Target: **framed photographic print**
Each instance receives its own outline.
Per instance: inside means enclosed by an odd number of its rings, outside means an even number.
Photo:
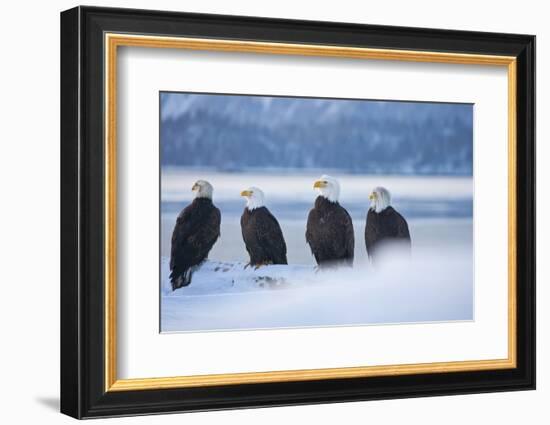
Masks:
[[[61,13],[61,159],[62,165],[61,412],[80,418],[530,389],[535,389],[535,110],[535,36],[86,7],[78,7]]]

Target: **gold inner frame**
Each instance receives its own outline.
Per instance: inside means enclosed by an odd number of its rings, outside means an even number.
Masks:
[[[516,255],[517,251],[516,210],[516,58],[512,56],[502,56],[350,47],[191,38],[167,37],[105,33],[105,188],[105,377],[105,391],[121,391],[278,382],[380,376],[491,370],[515,368],[517,363],[516,354]],[[118,379],[116,370],[117,358],[116,289],[117,266],[116,217],[117,205],[116,182],[117,64],[117,48],[120,46],[240,52],[289,55],[317,56],[400,61],[502,66],[507,67],[508,77],[508,357],[504,359],[442,362],[354,367],[275,371],[130,379]]]

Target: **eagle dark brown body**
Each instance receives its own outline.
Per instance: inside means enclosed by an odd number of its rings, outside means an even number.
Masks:
[[[269,264],[287,264],[287,249],[281,228],[277,220],[266,207],[263,206],[250,210],[246,207],[241,217],[241,226],[243,239],[245,243],[246,249],[250,257],[250,265],[255,266]]]
[[[354,232],[352,220],[348,212],[337,202],[333,202],[322,196],[318,196],[315,201],[314,208],[310,210],[307,221],[306,236],[306,241],[310,246],[312,252],[319,266],[328,266],[342,264],[352,266],[354,258]]]
[[[400,244],[410,251],[411,239],[407,222],[393,207],[389,206],[377,214],[371,207],[367,214],[365,233],[365,240],[367,252],[370,259],[374,261],[377,254],[383,246],[395,243]]]
[[[174,290],[180,287],[190,285],[194,267],[200,264],[205,260],[220,234],[221,215],[219,209],[213,205],[212,200],[208,198],[195,198],[178,216],[173,232],[172,239],[170,265],[170,279]]]

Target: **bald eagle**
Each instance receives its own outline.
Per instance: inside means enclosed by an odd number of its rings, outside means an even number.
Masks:
[[[391,196],[388,190],[382,187],[376,187],[371,193],[369,197],[371,204],[367,214],[365,232],[365,240],[367,252],[370,259],[374,262],[376,257],[384,247],[395,247],[410,253],[411,239],[407,222],[391,205]]]
[[[342,264],[352,266],[354,257],[354,233],[352,220],[348,212],[338,202],[340,189],[339,182],[330,176],[323,175],[320,179],[315,182],[313,187],[318,190],[319,194],[315,201],[314,208],[309,211],[306,232],[306,241],[309,245],[318,265],[322,267]]]
[[[194,200],[180,212],[173,231],[171,243],[170,278],[173,290],[190,284],[193,272],[207,257],[209,252],[220,235],[221,214],[218,208],[214,206],[212,201],[213,187],[208,181],[200,180],[193,185],[192,189],[196,194]]]
[[[269,264],[287,264],[287,248],[280,225],[276,219],[264,205],[264,193],[259,189],[254,187],[241,191],[241,196],[245,197],[247,202],[246,206],[241,217],[241,226],[243,239],[250,258],[249,265],[257,267]]]

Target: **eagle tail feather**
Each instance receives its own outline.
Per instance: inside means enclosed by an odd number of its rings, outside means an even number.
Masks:
[[[174,270],[170,273],[170,278],[173,291],[179,288],[188,286],[191,282],[191,280],[194,269],[192,267],[184,270],[178,273]]]

